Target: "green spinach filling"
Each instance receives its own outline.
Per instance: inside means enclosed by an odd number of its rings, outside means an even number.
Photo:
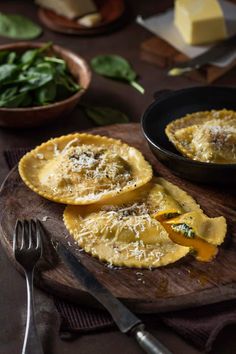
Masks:
[[[171,226],[174,231],[182,233],[185,237],[189,238],[193,238],[195,237],[195,233],[193,229],[191,227],[184,223],[179,223],[181,224],[174,224]]]

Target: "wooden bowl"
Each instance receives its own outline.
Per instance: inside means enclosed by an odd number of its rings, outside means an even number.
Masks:
[[[54,120],[60,116],[67,114],[74,109],[81,97],[87,89],[91,80],[91,72],[85,60],[78,55],[68,50],[57,45],[53,45],[50,49],[52,53],[65,60],[71,73],[76,81],[81,85],[82,89],[71,96],[67,99],[43,106],[38,106],[23,108],[0,108],[0,126],[7,127],[21,128],[26,127],[34,127],[39,126]],[[23,52],[29,49],[43,46],[46,43],[26,42],[20,42],[0,46],[0,51],[5,50],[13,50],[17,52]]]

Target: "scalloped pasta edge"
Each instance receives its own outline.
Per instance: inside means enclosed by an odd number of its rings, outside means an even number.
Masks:
[[[33,191],[39,195],[49,200],[59,203],[73,205],[81,205],[92,204],[106,199],[112,197],[116,197],[117,193],[108,192],[96,200],[82,199],[78,202],[65,197],[56,197],[39,189],[39,188],[30,182],[26,175],[24,171],[24,166],[26,161],[34,155],[39,150],[47,146],[49,146],[52,141],[56,143],[61,142],[66,139],[72,139],[83,137],[90,137],[100,141],[109,142],[129,148],[135,149],[136,154],[138,154],[140,158],[143,162],[148,172],[145,178],[141,178],[140,181],[135,182],[135,185],[125,186],[119,194],[125,193],[136,188],[140,187],[150,181],[153,175],[152,167],[148,161],[144,158],[142,153],[137,149],[123,142],[119,139],[116,139],[96,134],[82,133],[74,133],[66,135],[51,139],[35,147],[35,148],[24,155],[19,162],[18,169],[20,176],[25,184]]]

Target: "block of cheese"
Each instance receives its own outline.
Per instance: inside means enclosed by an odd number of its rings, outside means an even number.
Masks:
[[[222,10],[218,1],[216,0],[175,0],[175,24],[182,36],[185,41],[186,42],[191,45],[198,45],[210,43],[226,38],[227,34],[224,17]]]
[[[96,12],[97,12],[97,8],[94,2],[95,1],[89,0],[35,0],[36,4],[45,8],[52,10],[56,13],[67,18],[72,19],[78,18],[91,13]]]

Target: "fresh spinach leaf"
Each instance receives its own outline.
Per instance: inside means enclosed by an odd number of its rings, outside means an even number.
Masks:
[[[58,64],[62,64],[64,68],[65,71],[66,67],[66,64],[64,60],[59,58],[51,57],[46,57],[44,58],[45,60],[46,61]]]
[[[106,77],[113,79],[126,81],[128,83],[136,89],[141,93],[144,93],[144,88],[136,81],[137,75],[135,71],[131,67],[128,61],[120,56],[116,55],[101,55],[94,57],[91,61],[91,65],[94,71],[99,74]]]
[[[38,104],[43,105],[50,103],[54,101],[56,96],[56,84],[52,81],[49,82],[35,91],[36,101]]]
[[[0,36],[9,37],[7,38],[23,39],[25,40],[37,38],[42,32],[42,28],[38,25],[27,18],[23,16],[19,15],[11,14],[5,14],[0,12]]]
[[[7,57],[7,64],[13,64],[17,57],[17,56],[16,52],[10,52],[8,56]]]
[[[27,93],[25,92],[21,93],[19,93],[10,97],[9,97],[6,99],[0,100],[0,107],[14,108],[19,107],[20,107],[25,100],[27,96]]]
[[[22,69],[25,70],[31,65],[34,63],[35,59],[40,59],[39,62],[42,62],[42,58],[38,56],[52,45],[52,44],[50,41],[43,46],[39,48],[27,50],[27,51],[23,53],[20,59],[20,61],[23,65]],[[45,59],[44,60],[45,62]]]
[[[26,83],[21,87],[20,92],[23,92],[36,89],[44,85],[50,81],[53,80],[53,69],[45,63],[45,65],[39,65],[35,67],[31,67],[28,71],[23,73],[21,79],[25,79]]]
[[[101,126],[114,124],[119,123],[125,123],[129,122],[129,120],[127,116],[123,113],[122,112],[109,107],[95,106],[94,107],[90,106],[83,106],[87,116],[94,122],[98,125]]]
[[[31,64],[34,60],[38,54],[38,49],[30,49],[32,50],[28,50],[21,56],[20,61],[23,64],[29,64],[29,63]]]
[[[56,80],[57,84],[61,86],[64,86],[67,91],[70,92],[75,92],[79,90],[80,86],[76,83],[75,83],[73,79],[72,79],[68,76],[63,73],[60,73]]]
[[[73,78],[65,74],[63,76],[67,83],[67,85],[71,92],[75,92],[79,90],[80,88],[80,86],[72,79]]]
[[[0,67],[0,85],[1,85],[8,80],[11,80],[15,76],[18,71],[18,69],[17,65],[13,64],[2,64]]]
[[[6,101],[15,95],[16,95],[17,91],[17,87],[12,87],[5,89],[0,95],[0,100],[2,101]]]
[[[67,98],[80,89],[80,87],[75,81],[67,68],[66,62],[62,59],[54,57],[47,57],[43,52],[53,44],[49,43],[39,48],[31,49],[20,55],[12,51],[6,51],[0,52],[0,107],[24,107],[32,105],[44,105]]]
[[[132,81],[136,79],[136,74],[132,69],[129,64],[128,61],[121,57],[116,55],[101,55],[92,59],[91,63],[94,70],[101,75],[113,78],[119,79],[123,79],[128,81]]]

